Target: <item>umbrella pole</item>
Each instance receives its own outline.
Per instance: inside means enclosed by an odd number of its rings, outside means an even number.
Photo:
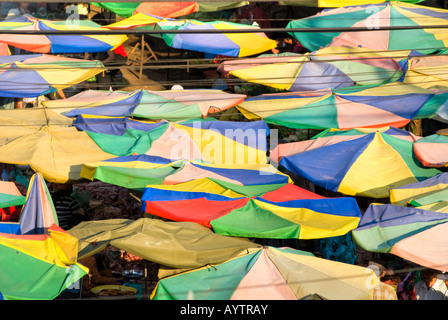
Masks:
[[[141,38],[141,42],[137,43],[133,48],[129,54],[128,56],[127,65],[137,65],[133,63],[138,63],[139,67],[139,71],[138,78],[141,79],[143,71],[143,66],[146,62],[152,58],[153,58],[158,61],[158,57],[149,45],[144,39],[144,35],[142,35]],[[141,50],[140,55],[137,59],[137,57],[133,58],[135,54],[135,53],[139,46],[141,46]],[[145,46],[150,54],[148,58],[144,59],[144,56]]]

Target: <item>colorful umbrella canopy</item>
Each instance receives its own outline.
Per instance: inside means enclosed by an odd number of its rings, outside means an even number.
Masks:
[[[31,177],[30,186],[27,191],[26,202],[22,210],[19,221],[20,225],[20,234],[46,234],[49,228],[53,225],[59,225],[56,211],[50,194],[44,178],[38,172]]]
[[[2,30],[19,30],[28,31],[32,30],[45,31],[66,31],[70,30],[83,31],[105,31],[99,26],[94,26],[92,22],[85,23],[70,24],[65,21],[57,22],[42,20],[31,22],[7,22],[9,21],[0,22],[0,42],[28,51],[38,53],[75,53],[98,52],[103,52],[115,49],[128,39],[126,35],[68,35],[36,34],[2,34]]]
[[[272,49],[277,46],[276,41],[268,38],[258,27],[230,22],[222,21],[203,22],[191,19],[192,20],[164,20],[156,24],[155,29],[166,30],[189,30],[204,31],[204,33],[163,33],[162,37],[167,45],[174,48],[202,52],[209,54],[230,56],[233,57],[243,57],[255,55]],[[251,30],[251,32],[245,33],[224,33],[206,32],[217,30]]]
[[[50,300],[55,298],[63,291],[75,283],[88,273],[88,269],[76,262],[77,258],[78,239],[67,233],[55,225],[48,230],[49,234],[18,235],[16,234],[0,233],[0,274],[5,275],[0,278],[0,293],[5,300]]]
[[[206,177],[218,179],[241,185],[250,185],[262,183],[266,184],[277,184],[290,182],[290,178],[286,175],[280,172],[272,166],[268,164],[240,165],[216,165],[180,160],[174,161],[155,156],[141,155],[130,155],[99,162],[85,163],[81,171],[81,177],[92,180],[96,179],[108,183],[132,189],[144,189],[147,185],[168,184],[176,184]]]
[[[203,161],[216,164],[244,164],[267,163],[267,142],[266,138],[269,133],[269,129],[264,121],[243,122],[221,121],[193,121],[180,123],[170,122],[164,123],[151,131],[127,130],[125,134],[120,136],[109,134],[91,132],[87,131],[88,134],[103,151],[119,156],[130,155],[135,153],[156,156],[172,160],[188,160]]]
[[[335,8],[340,7],[365,5],[370,4],[376,4],[388,2],[395,2],[395,0],[336,0],[316,0],[296,1],[279,1],[279,4],[283,5],[296,6],[308,6],[312,7],[331,8]],[[419,3],[425,0],[404,0],[400,2]]]
[[[305,28],[346,28],[357,27],[366,28],[367,32],[363,31],[307,32],[294,31],[288,32],[293,36],[303,45],[312,52],[326,46],[341,46],[358,47],[381,50],[415,50],[427,53],[435,52],[448,46],[444,36],[445,28],[424,28],[424,26],[445,26],[448,18],[448,11],[444,9],[394,1],[377,4],[370,4],[345,7],[321,11],[317,14],[306,18],[290,21],[286,28],[298,29]],[[398,27],[423,27],[415,29],[379,30],[374,28]]]
[[[142,218],[136,220],[120,219],[114,219],[82,222],[67,232],[80,240],[79,245],[79,258],[83,259],[103,250],[109,245],[131,253],[149,261],[173,268],[195,268],[212,263],[219,263],[229,259],[241,251],[250,248],[256,248],[261,246],[246,239],[227,237],[213,233],[210,229],[195,223],[187,222],[171,222],[158,219]]]
[[[196,12],[208,12],[219,11],[243,6],[248,4],[248,1],[226,2],[215,1],[211,2],[204,1],[196,2],[165,2],[128,2],[122,3],[108,2],[94,3],[102,8],[106,9],[126,18],[143,13],[165,17],[177,17],[190,14]]]
[[[115,91],[114,92],[90,90],[82,92],[67,99],[46,101],[43,106],[64,110],[64,116],[73,117],[80,115],[129,116],[141,118],[158,120],[162,119],[175,121],[186,119],[193,119],[206,117],[210,114],[223,111],[232,107],[243,101],[247,95],[237,94],[232,94],[219,90],[164,90],[160,91],[138,90],[133,92]]]
[[[421,55],[402,60],[400,64],[404,73],[403,79],[399,80],[404,83],[413,84],[420,87],[427,88],[436,88],[440,87],[444,88],[448,88],[448,57],[443,54],[439,54],[437,55]]]
[[[308,151],[322,147],[332,145],[340,142],[347,141],[359,138],[373,132],[383,132],[388,135],[411,142],[414,142],[421,138],[408,131],[392,127],[385,127],[376,129],[363,128],[358,128],[347,130],[331,129],[327,129],[316,135],[310,139],[296,142],[286,143],[280,144],[270,151],[270,160],[278,164],[282,157],[289,156],[303,152]]]
[[[0,56],[0,95],[3,97],[18,97],[20,98],[35,97],[64,89],[84,81],[97,74],[106,70],[104,66],[99,60],[83,60],[43,54],[35,54],[31,55],[20,55]]]
[[[353,239],[359,246],[368,251],[377,252],[391,253],[418,264],[443,271],[448,271],[447,265],[448,259],[447,243],[446,236],[448,217],[446,213],[436,212],[410,207],[397,206],[390,204],[384,205],[370,205],[364,214],[358,228],[352,231]]]
[[[292,53],[276,55],[264,55],[254,58],[224,61],[217,69],[225,76],[233,76],[243,80],[276,88],[281,90],[298,91],[318,90],[330,88],[334,89],[359,85],[366,85],[379,84],[396,81],[401,78],[402,72],[400,66],[394,59],[371,51],[359,48],[354,49],[332,47],[305,54],[296,54]]]
[[[207,178],[200,179],[174,185],[147,185],[142,198],[142,210],[147,213],[176,221],[186,221],[195,222],[210,228],[216,233],[230,236],[256,238],[285,239],[310,239],[323,238],[342,235],[357,227],[361,213],[354,198],[347,197],[337,198],[324,198],[291,184],[275,185],[259,185],[241,186],[218,180]],[[283,199],[286,192],[291,199]]]
[[[163,121],[158,122],[149,120],[140,120],[132,119],[128,117],[116,117],[89,115],[79,115],[73,123],[73,124],[78,130],[83,131],[91,132],[102,133],[119,136],[125,135],[128,129],[129,130],[150,131],[159,127],[165,124],[167,122]]]
[[[189,299],[206,300],[295,300],[304,298],[310,295],[317,294],[325,299],[344,300],[368,300],[373,298],[375,286],[380,283],[373,271],[362,267],[319,258],[308,252],[287,248],[264,247],[266,248],[248,250],[233,258],[220,264],[210,265],[162,279],[158,283],[151,296],[152,300],[185,300]]]
[[[375,198],[388,198],[390,189],[412,183],[424,180],[440,173],[436,168],[424,168],[413,155],[412,148],[413,143],[408,141],[391,136],[382,132],[374,132],[353,140],[345,141],[284,157],[280,160],[280,164],[289,171],[303,177],[328,190],[354,196],[361,196]]]
[[[439,109],[446,103],[448,96],[447,92],[440,93],[410,85],[395,82],[376,86],[356,87],[310,92],[296,92],[272,94],[264,94],[246,99],[236,107],[249,119],[263,119],[268,123],[293,128],[306,128],[325,129],[330,128],[343,129],[381,127],[387,126],[402,127],[414,119],[428,118],[436,114]]]
[[[417,158],[424,166],[429,167],[448,167],[448,136],[436,134],[431,135],[427,136],[420,139],[414,143],[413,148],[414,153]]]
[[[403,206],[409,204],[415,207],[425,206],[445,201],[448,197],[448,173],[440,173],[440,174],[422,181],[414,183],[391,189],[390,195],[391,204]]]
[[[0,181],[0,208],[5,208],[13,206],[20,206],[26,203],[26,197],[22,195],[14,183],[15,182],[4,181]]]
[[[0,130],[0,162],[4,163],[22,165],[29,165],[34,171],[39,172],[48,182],[64,183],[68,181],[77,181],[81,179],[80,174],[83,163],[108,159],[116,156],[102,151],[86,132],[79,131],[71,125],[73,120],[44,108],[27,108],[25,109],[3,110],[0,117],[3,124],[8,126],[8,130]]]

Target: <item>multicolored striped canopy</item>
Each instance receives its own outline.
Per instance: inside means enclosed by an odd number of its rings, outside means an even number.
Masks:
[[[390,199],[392,204],[397,205],[404,206],[408,204],[417,207],[432,205],[448,200],[448,173],[440,173],[440,174],[417,183],[414,183],[391,189],[390,194]]]
[[[127,130],[150,131],[166,124],[166,121],[139,120],[127,117],[114,117],[108,116],[86,115],[79,115],[73,123],[74,126],[80,131],[92,132],[121,136],[126,134]]]
[[[304,6],[326,8],[334,8],[350,6],[355,6],[371,4],[375,4],[389,2],[396,2],[392,0],[308,0],[304,1],[296,0],[298,1],[293,0],[291,1],[279,1],[279,4],[283,5],[298,6]],[[415,3],[419,3],[425,0],[404,0],[401,2]]]
[[[335,198],[325,198],[291,184],[274,185],[257,185],[241,186],[214,179],[204,178],[174,185],[147,185],[142,198],[142,210],[147,213],[176,221],[186,221],[195,222],[210,228],[216,233],[223,235],[254,238],[287,239],[310,239],[323,238],[343,235],[358,226],[361,213],[354,198],[349,197]]]
[[[13,206],[20,206],[26,203],[26,197],[22,195],[16,186],[14,182],[4,181],[0,181],[0,208],[5,208]]]
[[[391,136],[383,132],[374,132],[358,138],[325,146],[284,157],[280,160],[280,164],[289,171],[303,177],[328,190],[354,196],[361,196],[375,198],[389,198],[389,189],[424,180],[440,173],[436,168],[425,168],[415,158],[412,151],[413,143],[408,141]]]
[[[374,288],[379,284],[379,280],[371,269],[344,263],[319,258],[308,252],[287,248],[266,247],[261,249],[252,249],[222,263],[207,266],[165,278],[159,281],[151,296],[151,300],[292,300],[303,299],[316,294],[324,299],[337,300],[369,300],[374,298]]]
[[[441,135],[437,134],[431,134],[433,135],[426,136],[420,139],[414,143],[413,148],[414,153],[419,161],[426,167],[448,167],[448,136]]]
[[[0,295],[6,300],[51,300],[55,298],[63,291],[81,279],[89,270],[77,262],[78,239],[67,233],[55,225],[48,229],[49,234],[20,235],[8,233],[0,233],[0,275]]]
[[[59,225],[58,218],[49,190],[43,177],[39,173],[35,173],[32,177],[27,191],[26,202],[21,212],[19,221],[20,225],[20,234],[46,234],[49,228],[54,225]]]
[[[17,30],[30,31],[34,30],[45,31],[66,31],[70,30],[83,31],[105,31],[99,26],[94,26],[90,21],[86,24],[82,23],[82,20],[72,21],[71,20],[56,22],[45,20],[38,20],[33,22],[10,22],[6,21],[0,22],[0,42],[28,51],[38,53],[70,53],[103,52],[115,49],[121,45],[128,39],[126,35],[72,35],[38,34],[2,34],[2,30]]]
[[[387,30],[375,30],[375,28],[402,27],[446,26],[448,16],[448,10],[437,8],[395,1],[391,1],[378,4],[369,4],[357,6],[351,6],[321,11],[315,15],[301,19],[290,21],[286,28],[296,29],[315,28],[344,28],[357,27],[366,28],[368,32],[363,31],[307,32],[294,31],[288,32],[293,36],[311,52],[327,46],[340,46],[357,47],[380,50],[415,50],[427,53],[432,53],[447,47],[447,41],[444,36],[445,28],[426,28]]]
[[[79,181],[82,163],[109,159],[117,156],[103,152],[96,143],[90,138],[86,132],[78,131],[72,124],[72,119],[63,116],[45,108],[24,108],[26,109],[4,110],[0,113],[3,125],[8,127],[8,130],[0,130],[0,162],[19,165],[29,165],[34,171],[39,172],[48,182],[64,183],[70,181]]]
[[[358,228],[352,231],[354,241],[362,248],[368,251],[375,252],[391,253],[413,262],[427,267],[444,271],[448,271],[448,250],[446,234],[448,223],[448,215],[445,213],[430,211],[417,208],[392,205],[393,204],[380,205],[375,204],[369,206],[362,218]]]
[[[165,2],[102,2],[98,3],[94,2],[93,4],[127,18],[143,13],[165,17],[177,17],[186,15],[197,12],[208,12],[219,11],[243,6],[248,4],[248,1],[231,1],[225,2],[217,1],[209,2],[211,1],[188,2]]]
[[[276,41],[268,38],[264,32],[256,31],[261,29],[254,26],[223,21],[202,22],[197,20],[164,20],[156,24],[155,29],[166,30],[187,30],[204,31],[204,33],[163,33],[162,37],[167,45],[174,48],[201,52],[216,55],[222,55],[234,57],[244,57],[259,54],[277,47]],[[206,32],[217,30],[239,30],[237,29],[254,30],[250,33],[224,33]]]
[[[124,116],[132,116],[137,118],[158,120],[162,119],[174,121],[189,119],[205,118],[210,114],[223,111],[232,107],[243,101],[247,95],[239,94],[232,94],[219,90],[193,89],[191,90],[164,90],[160,91],[140,90],[131,92],[117,91],[98,91],[92,90],[84,91],[67,99],[53,100],[44,102],[44,106],[63,112],[65,116],[74,117],[81,115]]]
[[[278,184],[291,182],[290,178],[269,164],[237,165],[218,165],[180,160],[174,161],[155,156],[141,155],[130,155],[103,161],[82,164],[81,177],[92,180],[96,179],[108,183],[132,189],[143,189],[148,185],[176,184],[206,177],[230,182],[241,185],[270,184]]]
[[[264,121],[243,122],[221,121],[193,121],[178,123],[174,122],[164,123],[151,131],[128,130],[125,134],[120,136],[109,134],[91,132],[87,131],[89,135],[101,149],[108,153],[118,156],[131,155],[135,153],[161,157],[172,160],[185,160],[200,161],[217,164],[246,164],[267,163],[267,135],[271,132]]]
[[[376,129],[363,128],[357,128],[348,130],[330,129],[324,130],[310,139],[296,142],[284,143],[277,145],[274,149],[270,151],[270,160],[278,164],[282,157],[289,156],[303,152],[345,141],[353,140],[374,132],[383,132],[388,135],[411,142],[414,142],[422,138],[415,135],[408,131],[392,127],[385,127]]]
[[[104,66],[99,60],[88,60],[68,58],[58,56],[42,54],[27,55],[18,55],[0,56],[0,96],[5,97],[16,97],[21,98],[36,97],[40,95],[44,95],[58,90],[67,88],[84,81],[106,70]]]
[[[359,85],[381,84],[396,81],[403,75],[399,63],[394,59],[368,50],[357,48],[330,47],[304,54],[296,54],[292,53],[273,55],[264,55],[254,58],[224,61],[217,69],[225,76],[233,76],[243,80],[268,86],[281,90],[296,91],[321,90],[330,88],[334,89]]]
[[[395,82],[395,83],[373,86],[366,86],[307,92],[296,92],[272,94],[264,94],[246,99],[236,107],[249,119],[263,119],[268,123],[293,128],[306,128],[325,129],[330,128],[343,129],[381,127],[387,126],[402,127],[409,123],[412,119],[418,119],[432,117],[445,104],[448,98],[448,92],[435,92],[411,85]]]
[[[425,88],[448,88],[448,56],[442,53],[437,55],[420,55],[399,61],[404,74],[403,78],[399,81]]]

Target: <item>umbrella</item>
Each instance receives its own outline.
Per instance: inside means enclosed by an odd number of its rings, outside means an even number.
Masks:
[[[132,119],[128,117],[119,117],[87,115],[78,115],[73,123],[76,128],[81,131],[103,133],[118,136],[125,135],[128,130],[150,131],[164,125],[167,121],[162,121],[158,122],[149,120],[142,120]]]
[[[262,180],[264,184],[273,184],[288,183],[291,179],[286,175],[281,173],[272,166],[268,164],[240,165],[218,165],[180,160],[174,161],[155,156],[141,155],[131,155],[98,162],[84,163],[81,172],[81,176],[92,181],[95,179],[108,183],[132,189],[144,189],[147,185],[166,184],[175,184],[189,181],[205,177],[218,179],[242,185],[259,184]]]
[[[279,4],[283,5],[294,6],[304,6],[326,8],[333,8],[351,6],[357,5],[355,6],[370,4],[376,4],[388,2],[395,2],[395,0],[317,0],[297,1],[291,0],[293,1],[279,1]],[[402,0],[401,2],[416,3],[420,3],[426,0]]]
[[[87,131],[88,134],[103,151],[119,156],[130,155],[134,153],[156,156],[172,160],[180,159],[202,161],[217,164],[242,164],[267,163],[266,155],[267,143],[266,138],[269,133],[269,129],[264,121],[243,122],[221,121],[193,121],[178,123],[174,122],[164,123],[151,131],[127,130],[125,134],[120,136],[109,134],[91,132]]]
[[[358,228],[352,231],[354,241],[362,248],[368,251],[375,252],[391,253],[413,262],[427,267],[444,271],[448,271],[448,256],[446,234],[448,222],[446,213],[436,212],[410,207],[397,206],[392,204],[380,205],[369,205],[362,218]]]
[[[243,250],[250,248],[256,248],[261,246],[246,239],[240,238],[231,238],[213,233],[210,229],[195,223],[187,222],[171,222],[158,219],[142,218],[136,220],[120,219],[115,219],[92,221],[84,221],[67,231],[79,240],[79,258],[83,259],[103,250],[110,245],[138,256],[143,259],[174,268],[196,268],[206,264],[223,262]]]
[[[325,89],[330,88],[334,89],[359,85],[366,85],[379,84],[396,81],[401,77],[402,73],[400,66],[394,59],[371,51],[359,48],[354,49],[330,47],[306,54],[297,54],[293,53],[274,55],[262,55],[256,58],[240,59],[235,61],[229,60],[222,62],[218,69],[224,76],[233,76],[243,80],[276,88],[281,90],[296,91],[303,91]]]
[[[45,102],[44,106],[63,110],[65,116],[72,117],[80,115],[125,116],[131,116],[146,119],[151,119],[158,120],[162,119],[175,121],[179,120],[206,117],[210,114],[220,112],[228,109],[243,101],[247,95],[226,93],[220,90],[199,90],[164,90],[160,91],[140,90],[132,92],[117,91],[111,92],[90,90],[82,92],[67,99],[55,100]]]
[[[298,29],[305,28],[346,28],[357,27],[366,28],[366,31],[303,32],[297,31],[288,32],[293,36],[303,45],[311,51],[317,50],[322,47],[333,46],[340,46],[359,47],[380,50],[415,50],[427,53],[435,52],[446,47],[445,28],[424,28],[424,26],[445,26],[448,18],[448,10],[396,1],[377,4],[368,4],[357,6],[350,6],[322,11],[315,15],[301,19],[290,21],[286,28]],[[393,27],[423,27],[415,29],[380,30],[374,29],[384,28]]]
[[[413,143],[408,141],[391,136],[382,132],[373,132],[356,139],[345,141],[283,157],[280,161],[280,165],[292,172],[307,179],[316,184],[328,190],[354,196],[361,196],[375,198],[388,198],[390,189],[412,183],[424,180],[440,173],[436,168],[424,168],[413,155],[412,148]]]
[[[108,159],[116,156],[102,151],[86,132],[78,131],[75,127],[71,126],[72,120],[50,110],[42,108],[26,108],[28,109],[3,110],[0,117],[4,126],[8,126],[8,130],[1,130],[0,135],[0,162],[19,165],[29,165],[33,170],[39,172],[48,182],[64,183],[68,181],[77,181],[81,179],[80,174],[83,163]]]
[[[153,15],[157,15],[163,17],[177,17],[190,14],[196,12],[206,12],[219,11],[243,6],[248,4],[248,1],[224,2],[217,1],[209,2],[205,1],[195,2],[165,2],[135,2],[131,3],[127,2],[123,3],[108,2],[94,3],[95,5],[113,12],[121,16],[128,18],[141,13],[145,13]]]
[[[354,198],[349,197],[335,198],[324,198],[291,184],[277,185],[261,185],[241,186],[218,180],[207,178],[200,179],[174,185],[147,185],[142,198],[142,210],[147,213],[176,221],[186,221],[195,222],[210,228],[216,233],[223,235],[241,237],[279,239],[313,239],[330,237],[342,235],[357,227],[361,213]],[[287,192],[289,199],[283,197]]]
[[[28,98],[47,94],[58,90],[67,88],[86,80],[95,75],[105,70],[103,64],[97,60],[87,60],[68,58],[43,54],[34,54],[30,55],[20,55],[0,56],[0,95],[3,97],[23,97]]]
[[[436,134],[431,134],[433,135],[426,136],[420,139],[414,143],[413,148],[414,153],[419,161],[426,167],[448,167],[448,136]]]
[[[435,115],[440,108],[445,104],[448,97],[448,92],[436,92],[411,85],[397,82],[383,85],[355,87],[309,92],[293,92],[273,94],[264,94],[246,99],[236,107],[249,119],[263,119],[268,123],[293,128],[305,128],[324,129],[331,128],[342,129],[382,127],[386,126],[403,127],[413,119],[428,118]]]
[[[390,192],[390,199],[392,204],[404,206],[408,204],[417,207],[432,205],[445,201],[448,197],[448,173],[440,173],[440,174],[422,181],[414,183],[391,189]]]
[[[185,300],[189,299],[206,300],[295,300],[304,298],[310,295],[317,294],[325,299],[344,300],[368,300],[373,298],[375,286],[380,283],[373,271],[362,267],[319,258],[308,252],[287,248],[266,247],[248,250],[233,258],[220,264],[214,264],[172,276],[161,279],[158,283],[151,296],[151,300]]]
[[[27,192],[26,201],[25,205],[22,210],[19,221],[20,225],[20,234],[45,234],[52,225],[59,225],[56,211],[50,194],[44,178],[38,172],[31,177],[30,186]]]
[[[327,129],[316,135],[310,139],[296,142],[284,143],[277,145],[274,149],[270,151],[270,160],[278,164],[282,157],[289,156],[303,152],[345,141],[347,141],[359,138],[373,132],[383,132],[388,135],[411,142],[414,142],[421,138],[407,131],[393,127],[386,127],[382,128],[377,128],[373,129],[365,128],[358,128],[347,130],[331,129]]]
[[[73,53],[102,52],[114,50],[127,40],[127,35],[74,35],[30,34],[1,34],[2,30],[33,31],[31,30],[44,31],[67,31],[71,30],[82,31],[104,31],[99,25],[95,26],[90,22],[84,26],[82,23],[71,25],[65,21],[59,22],[52,22],[45,20],[38,20],[33,22],[7,22],[9,21],[0,22],[0,42],[28,51],[38,53]]]
[[[444,88],[448,88],[448,57],[443,54],[436,55],[420,55],[408,58],[401,61],[400,62],[404,74],[402,79],[399,81],[425,88],[436,88],[440,87]]]
[[[26,197],[22,195],[16,186],[14,182],[4,181],[0,181],[0,208],[5,208],[13,206],[20,206],[24,204],[25,204],[26,198]]]
[[[51,300],[55,298],[63,291],[75,283],[88,273],[88,269],[76,262],[77,256],[78,239],[67,233],[55,225],[48,229],[49,234],[20,235],[7,233],[0,233],[0,275],[0,294],[6,300]]]
[[[204,31],[204,33],[163,33],[162,37],[167,45],[174,48],[179,49],[195,51],[216,55],[222,55],[234,57],[243,57],[255,55],[272,49],[277,46],[276,41],[268,38],[258,27],[223,21],[202,22],[197,20],[189,19],[191,20],[164,20],[159,22],[155,25],[155,29],[166,30],[189,30]],[[206,32],[216,30],[242,30],[251,30],[247,33],[224,33]]]

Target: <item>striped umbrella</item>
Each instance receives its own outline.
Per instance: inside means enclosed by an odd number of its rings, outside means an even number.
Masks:
[[[0,56],[0,95],[3,97],[36,97],[40,95],[44,95],[61,89],[65,89],[88,79],[106,70],[104,66],[99,60],[88,60],[68,58],[44,54],[32,54],[30,55],[20,55]]]
[[[391,136],[383,132],[374,132],[356,139],[345,141],[284,157],[280,160],[280,164],[289,171],[303,177],[328,190],[354,196],[361,196],[375,198],[389,198],[389,189],[424,180],[440,173],[436,168],[425,168],[414,158],[412,149],[413,143],[408,141]]]
[[[14,182],[4,181],[0,181],[0,208],[5,208],[13,206],[20,206],[26,203],[26,197],[22,195],[16,186]]]
[[[244,164],[267,163],[267,142],[266,138],[270,131],[264,121],[243,122],[221,121],[193,121],[180,123],[172,122],[166,122],[151,131],[127,130],[125,134],[119,135],[92,132],[86,131],[93,141],[104,151],[117,156],[131,155],[135,153],[161,157],[172,160],[192,160],[218,164]]]
[[[268,123],[293,128],[305,128],[324,129],[331,128],[342,129],[382,127],[386,126],[403,127],[413,119],[427,118],[435,115],[440,108],[447,102],[448,92],[436,92],[411,85],[396,82],[375,86],[366,86],[308,92],[293,92],[274,94],[264,94],[246,99],[236,107],[249,119],[263,119]]]
[[[380,84],[397,81],[402,75],[402,71],[397,61],[390,57],[364,49],[356,48],[330,47],[304,54],[297,54],[291,53],[275,55],[264,55],[254,58],[224,61],[217,69],[225,76],[233,76],[243,80],[268,86],[281,90],[298,91],[318,90],[330,88],[334,89],[359,85],[367,85]]]
[[[98,91],[92,90],[84,91],[67,99],[53,100],[44,102],[44,106],[62,111],[66,117],[75,117],[81,115],[124,116],[132,116],[137,118],[158,120],[162,119],[174,121],[206,117],[210,114],[220,112],[228,109],[243,101],[247,95],[226,93],[220,90],[194,89],[192,90],[163,90],[159,91],[141,90],[137,90],[132,92],[118,91]]]
[[[417,208],[398,206],[390,204],[384,205],[370,205],[364,214],[358,228],[352,231],[354,241],[362,248],[368,251],[375,252],[391,253],[413,262],[427,267],[444,271],[448,271],[448,257],[446,232],[448,227],[448,217],[446,213],[430,211]]]
[[[448,46],[444,36],[446,28],[424,28],[424,26],[445,26],[448,18],[448,10],[396,1],[377,4],[368,4],[357,6],[351,6],[321,11],[315,15],[301,19],[290,21],[286,28],[300,29],[305,28],[346,28],[357,27],[366,28],[368,32],[364,31],[306,32],[294,31],[288,32],[302,44],[312,52],[326,46],[340,46],[359,47],[380,50],[415,50],[427,53],[433,53]],[[422,27],[414,29],[380,30],[374,30],[379,28],[398,27]]]
[[[347,141],[359,138],[373,132],[383,132],[388,135],[411,142],[414,142],[422,138],[415,135],[408,131],[392,127],[385,127],[376,129],[363,128],[357,128],[348,130],[330,129],[324,130],[310,139],[296,142],[286,143],[280,144],[270,151],[270,158],[274,163],[278,163],[282,157],[289,156],[318,148],[335,144],[340,142]]]
[[[92,180],[96,179],[108,183],[132,189],[143,189],[148,185],[176,184],[206,177],[230,182],[241,185],[266,184],[277,184],[290,182],[290,178],[286,175],[280,172],[271,165],[267,164],[239,165],[218,165],[202,163],[198,162],[181,160],[174,161],[155,156],[141,155],[130,155],[103,161],[82,164],[81,177]]]
[[[104,31],[99,25],[95,26],[92,22],[85,23],[77,21],[73,24],[67,21],[56,22],[45,20],[39,20],[32,22],[10,22],[6,21],[0,22],[0,42],[28,51],[38,53],[83,53],[102,52],[114,50],[127,40],[127,35],[88,35],[89,31]],[[68,31],[72,30],[79,31],[86,31],[87,35],[77,35],[27,34],[12,34],[2,33],[2,30],[33,31]]]
[[[217,1],[209,2],[211,1],[185,2],[162,2],[102,2],[98,3],[94,2],[95,5],[108,10],[126,18],[131,18],[142,13],[161,16],[162,17],[177,17],[186,15],[197,12],[211,12],[225,10],[247,5],[249,1],[226,1],[228,2]]]
[[[216,233],[223,235],[254,238],[287,239],[313,239],[330,237],[342,235],[357,227],[361,213],[354,198],[347,197],[337,198],[325,198],[291,184],[275,185],[259,185],[241,186],[214,179],[204,178],[174,185],[147,185],[142,198],[142,210],[146,213],[159,216],[171,220],[196,222],[212,229]]]
[[[163,33],[162,37],[167,45],[174,48],[201,52],[209,54],[230,56],[233,57],[243,57],[255,55],[275,48],[277,45],[275,41],[267,37],[258,27],[230,22],[222,21],[203,22],[190,19],[192,20],[164,20],[157,23],[154,29],[165,30],[180,30],[184,31],[188,30],[203,31],[205,33]],[[241,29],[254,31],[249,33],[222,33],[208,32],[206,31],[225,30],[241,30]]]
[[[151,296],[152,300],[281,300],[288,300],[307,299],[315,294],[323,299],[338,300],[368,300],[374,298],[374,288],[379,284],[379,280],[371,269],[344,263],[318,258],[309,252],[286,248],[269,247],[248,250],[222,263],[207,266],[161,279],[158,283]]]
[[[51,300],[55,298],[63,291],[81,279],[89,270],[77,262],[78,239],[67,233],[55,225],[48,229],[49,234],[39,234],[25,235],[10,233],[0,233],[0,275],[0,295],[6,300]]]
[[[420,139],[414,143],[413,148],[414,153],[419,161],[426,167],[448,167],[448,136],[436,134],[431,134],[433,135],[426,136]]]
[[[440,173],[440,174],[422,181],[391,189],[390,194],[391,204],[398,205],[404,206],[408,204],[417,207],[432,205],[448,200],[448,173]]]

